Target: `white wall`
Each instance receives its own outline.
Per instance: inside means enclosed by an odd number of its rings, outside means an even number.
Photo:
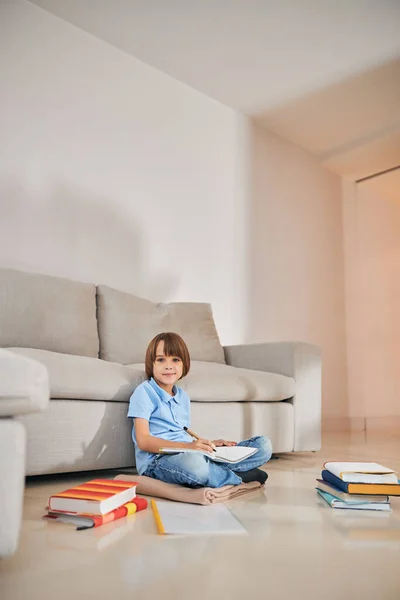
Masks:
[[[347,416],[347,387],[343,240],[342,229],[341,178],[319,165],[311,154],[259,128],[254,126],[253,155],[253,192],[251,242],[251,278],[249,292],[249,307],[248,337],[251,341],[298,340],[318,344],[323,351],[323,418],[333,418]]]
[[[347,410],[341,194],[339,178],[320,167],[308,153],[249,124],[246,118],[25,1],[17,0],[10,6],[1,5],[0,26],[1,113],[0,123],[0,264],[110,285],[157,300],[194,300],[211,302],[223,343],[282,340],[303,340],[322,345],[324,360],[324,417],[343,415]]]
[[[349,421],[348,425],[353,428],[364,429],[365,408],[364,403],[365,398],[364,385],[364,360],[361,336],[363,328],[363,317],[361,309],[363,302],[361,294],[360,275],[360,265],[361,249],[359,241],[359,209],[357,197],[357,183],[347,180],[342,180],[343,233],[345,277],[346,334],[348,389],[348,402],[349,408],[348,413]]]
[[[362,316],[362,328],[360,334],[361,349],[363,349],[364,407],[366,418],[400,416],[400,321],[399,317],[400,305],[400,193],[397,202],[390,202],[370,191],[368,181],[357,187],[357,197],[359,221],[360,275],[360,308]]]
[[[400,193],[397,201],[388,199],[376,191],[377,181],[369,180],[358,185],[345,182],[343,195],[345,244],[345,262],[347,270],[346,285],[349,411],[353,426],[370,428],[393,426],[400,423],[400,327],[399,313],[400,299]],[[385,186],[380,181],[380,188]]]
[[[242,232],[245,225],[236,219],[243,203],[241,170],[243,117],[233,111],[23,0],[0,5],[0,70],[1,74],[0,143],[0,265],[8,266],[106,284],[159,301],[188,300],[212,302],[221,340],[229,344],[241,341],[243,335]]]

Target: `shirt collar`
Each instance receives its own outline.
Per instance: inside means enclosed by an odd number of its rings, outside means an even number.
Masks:
[[[149,382],[153,389],[154,389],[161,399],[167,402],[176,401],[174,402],[178,403],[178,399],[177,398],[179,390],[179,389],[175,384],[173,387],[174,396],[172,396],[162,388],[158,385],[154,378],[152,377],[149,381]]]

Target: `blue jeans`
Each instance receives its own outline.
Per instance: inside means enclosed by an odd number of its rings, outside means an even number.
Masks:
[[[271,458],[272,449],[270,440],[264,436],[257,436],[241,442],[237,445],[244,446],[258,447],[258,452],[244,460],[234,465],[227,463],[214,462],[201,453],[183,453],[156,455],[143,474],[150,477],[169,483],[179,484],[191,487],[208,487],[217,488],[227,485],[237,485],[243,482],[240,476],[235,474],[261,466]]]

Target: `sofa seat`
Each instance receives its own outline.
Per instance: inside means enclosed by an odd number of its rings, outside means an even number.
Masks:
[[[10,348],[14,353],[32,358],[44,364],[48,372],[50,384],[50,399],[96,400],[104,401],[128,402],[133,390],[146,379],[143,365],[131,367],[94,358],[58,353],[44,350],[27,348]]]
[[[192,401],[199,402],[234,402],[249,401],[270,402],[284,400],[294,397],[296,390],[294,378],[268,372],[235,367],[223,364],[193,361],[188,376],[179,384],[189,395]]]
[[[15,354],[34,359],[44,365],[48,371],[50,383],[50,394],[52,399],[68,399],[128,402],[133,390],[146,379],[144,368],[144,364],[122,365],[94,358],[78,356],[37,349],[21,348],[10,348]],[[187,391],[193,402],[278,401],[288,399],[295,395],[295,383],[293,378],[277,374],[234,367],[222,364],[197,361],[193,361],[189,375],[181,381],[180,386]]]

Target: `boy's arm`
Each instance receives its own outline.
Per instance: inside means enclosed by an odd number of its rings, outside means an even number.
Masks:
[[[140,450],[155,454],[159,453],[159,449],[162,447],[189,449],[206,451],[211,453],[213,449],[210,441],[206,440],[196,440],[192,442],[180,442],[170,441],[160,438],[151,435],[149,429],[149,421],[143,418],[137,418],[134,418],[135,437]]]

